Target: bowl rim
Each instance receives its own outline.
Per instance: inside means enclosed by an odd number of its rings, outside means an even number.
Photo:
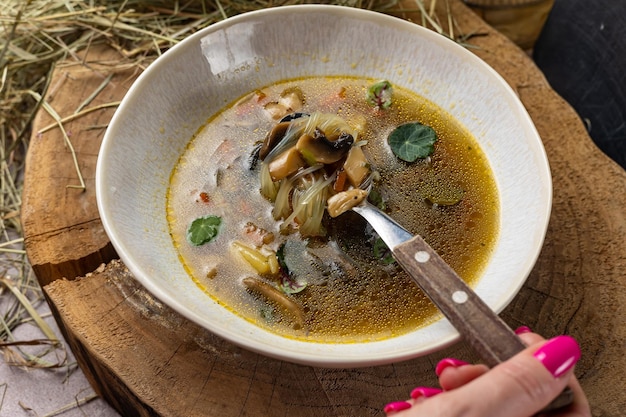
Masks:
[[[315,352],[292,351],[284,348],[277,352],[275,346],[262,344],[252,339],[242,339],[240,334],[232,333],[220,326],[207,325],[207,320],[190,309],[183,303],[171,299],[136,263],[128,249],[115,231],[116,226],[111,222],[106,208],[102,204],[104,191],[103,180],[105,174],[103,160],[99,152],[96,170],[96,197],[102,223],[107,234],[118,254],[138,282],[152,295],[166,304],[178,313],[232,343],[263,355],[306,365],[333,367],[346,367],[369,366],[401,361],[432,353],[452,344],[461,338],[455,328],[445,337],[418,352],[409,350],[391,351],[384,355],[379,353],[374,357],[363,355],[356,357],[322,354]],[[128,105],[129,98],[135,91],[140,89],[149,77],[155,71],[172,56],[207,35],[241,23],[269,15],[315,12],[326,12],[334,14],[347,14],[354,19],[395,26],[398,30],[418,33],[427,39],[445,43],[447,47],[471,61],[500,83],[502,88],[509,91],[511,95],[517,97],[514,91],[501,75],[485,62],[467,49],[431,30],[397,17],[369,10],[337,5],[316,5],[291,5],[257,10],[240,14],[215,23],[189,36],[165,52],[144,70],[131,86],[116,111],[105,133],[101,149],[105,149],[109,142],[117,120]],[[501,299],[499,304],[492,308],[499,314],[516,296],[526,280],[539,256],[542,245],[538,245],[534,253],[528,257],[523,274],[505,298]],[[521,115],[539,140],[540,162],[544,164],[550,177],[550,170],[545,150],[532,120],[519,99],[516,105],[520,107]],[[540,231],[540,242],[544,241],[548,226],[552,202],[552,186],[551,181],[547,188],[545,222]],[[312,344],[303,340],[302,344]]]

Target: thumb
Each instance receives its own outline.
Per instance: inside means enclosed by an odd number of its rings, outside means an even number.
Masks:
[[[521,352],[509,360],[500,364],[485,374],[458,390],[451,391],[450,395],[456,391],[475,399],[480,398],[477,405],[477,412],[470,415],[486,416],[528,417],[543,409],[566,387],[572,373],[572,369],[580,357],[580,349],[575,339],[569,336],[559,336],[544,342],[535,344]]]

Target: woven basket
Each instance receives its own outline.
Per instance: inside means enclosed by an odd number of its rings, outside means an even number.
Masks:
[[[465,3],[488,23],[515,42],[520,47],[527,50],[531,49],[540,33],[549,12],[555,0],[463,0]]]
[[[536,4],[545,3],[545,0],[463,0],[468,5],[473,6],[481,8],[508,8],[524,6],[528,6]]]

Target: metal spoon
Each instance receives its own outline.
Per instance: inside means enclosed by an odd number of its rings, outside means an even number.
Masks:
[[[515,355],[526,347],[513,331],[454,271],[419,235],[413,235],[376,207],[365,201],[351,209],[368,221],[391,250],[394,257],[405,270],[413,281],[421,288],[480,357],[488,367],[493,367]],[[572,404],[573,394],[568,386],[564,391],[542,411],[554,410]]]

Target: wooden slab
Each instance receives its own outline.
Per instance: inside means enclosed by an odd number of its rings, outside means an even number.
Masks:
[[[334,416],[379,416],[385,400],[405,398],[416,383],[415,374],[428,375],[424,383],[435,384],[434,358],[363,369],[326,369],[297,365],[265,357],[235,346],[184,319],[141,289],[119,261],[113,261],[108,266],[87,277],[74,281],[60,280],[46,287],[47,294],[54,303],[55,312],[64,318],[69,343],[80,361],[89,363],[88,372],[102,395],[123,415],[202,416],[296,416],[301,417]],[[453,355],[467,357],[470,353],[459,346],[451,349]]]
[[[40,135],[36,132],[53,121],[42,110],[35,122],[25,177],[23,219],[27,252],[54,314],[79,363],[95,389],[124,416],[381,416],[384,403],[406,397],[415,385],[435,385],[434,363],[446,355],[475,361],[476,356],[462,343],[422,358],[391,365],[360,369],[325,369],[302,366],[267,358],[234,346],[179,316],[140,288],[120,262],[109,262],[115,255],[101,227],[95,203],[93,179],[96,156],[103,131],[89,127],[105,123],[111,116],[111,110],[102,110],[66,124],[87,186],[85,191],[66,188],[77,181],[71,154],[57,128]],[[449,4],[462,32],[482,34],[469,41],[480,48],[472,50],[496,69],[516,91],[531,115],[546,146],[554,177],[554,206],[544,248],[525,286],[501,316],[513,327],[524,324],[547,336],[565,333],[575,336],[582,345],[583,357],[576,370],[593,406],[594,416],[621,416],[626,405],[623,344],[626,339],[626,210],[626,173],[595,147],[573,109],[554,92],[526,54],[482,22],[457,0]],[[91,48],[84,66],[58,68],[52,85],[58,84],[52,104],[62,117],[71,113],[109,75],[99,62],[119,58],[114,51]],[[97,99],[101,104],[121,99],[134,73],[116,74]],[[100,262],[108,262],[108,267],[95,270]]]
[[[106,126],[114,113],[115,107],[107,107],[89,113],[70,122],[63,123],[69,143],[58,126],[48,129],[57,122],[42,106],[35,119],[26,162],[25,187],[22,197],[22,219],[27,253],[34,271],[42,285],[46,285],[58,277],[76,277],[94,270],[102,263],[117,256],[104,231],[98,213],[95,196],[95,170],[98,152]],[[84,65],[70,61],[58,65],[51,81],[46,100],[50,107],[62,118],[73,115],[89,97],[103,86],[102,90],[84,109],[90,109],[116,102],[122,98],[138,73],[138,69],[133,68],[114,74],[110,70],[123,59],[115,50],[96,44],[88,51],[83,51],[79,56],[87,54],[89,58]],[[85,184],[85,189],[79,188],[81,175]],[[77,161],[76,168],[71,149],[75,151]]]

